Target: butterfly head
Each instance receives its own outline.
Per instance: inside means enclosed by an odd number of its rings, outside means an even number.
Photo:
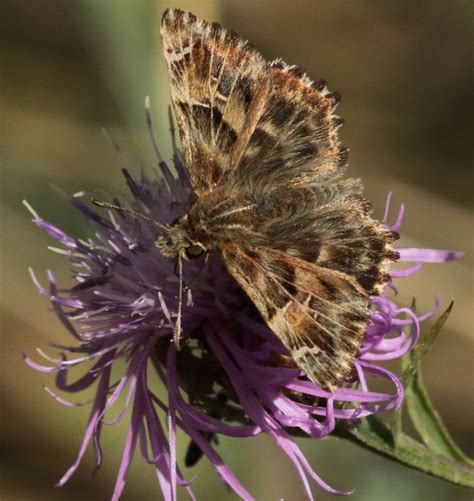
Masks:
[[[192,230],[190,226],[188,215],[176,220],[160,235],[155,244],[164,256],[171,259],[176,259],[180,257],[187,259],[194,259],[200,257],[208,251],[205,246],[194,238]]]

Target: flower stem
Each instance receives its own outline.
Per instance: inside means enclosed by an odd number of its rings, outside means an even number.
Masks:
[[[390,437],[393,433],[383,422],[376,418],[360,420],[357,425],[352,427],[339,423],[335,435],[341,438],[347,439],[367,449],[382,455],[410,467],[460,486],[474,488],[474,468],[434,451],[402,432],[398,433],[396,439]]]

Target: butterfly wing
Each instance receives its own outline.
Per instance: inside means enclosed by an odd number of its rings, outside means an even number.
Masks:
[[[357,180],[343,180],[319,187],[288,187],[276,189],[270,193],[253,193],[253,210],[235,212],[215,220],[221,226],[211,228],[214,233],[227,236],[219,247],[224,264],[257,307],[267,324],[280,338],[291,353],[296,362],[314,382],[325,388],[334,389],[352,369],[352,361],[357,355],[368,321],[368,301],[370,295],[379,293],[389,278],[387,271],[389,262],[398,256],[390,246],[396,236],[375,222],[369,215],[370,207],[361,194],[362,186]]]
[[[244,249],[229,242],[221,250],[224,261],[227,268],[257,307],[267,324],[278,336],[291,353],[295,361],[311,380],[320,386],[331,390],[335,389],[352,370],[352,361],[358,352],[367,321],[368,295],[357,282],[343,273],[317,266],[279,251],[268,249]]]
[[[296,66],[290,66],[280,60],[271,63],[272,87],[267,99],[265,109],[249,141],[247,148],[235,173],[235,178],[250,186],[255,185],[262,189],[272,189],[276,186],[306,184],[314,184],[330,181],[340,176],[347,161],[347,149],[340,144],[336,131],[343,121],[334,112],[340,98],[338,94],[328,91],[324,81],[312,82],[302,70]]]
[[[168,68],[172,100],[176,116],[187,169],[192,187],[198,196],[203,196],[214,189],[227,171],[232,170],[240,162],[250,137],[263,112],[270,86],[270,69],[268,64],[250,45],[216,23],[210,24],[180,10],[166,10],[162,18],[161,33],[164,54]]]

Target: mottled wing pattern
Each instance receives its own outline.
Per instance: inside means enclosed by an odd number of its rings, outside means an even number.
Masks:
[[[266,103],[265,109],[251,137],[235,176],[241,183],[249,185],[255,184],[264,189],[271,189],[278,185],[297,184],[315,184],[340,176],[347,161],[347,149],[342,146],[337,137],[337,129],[343,122],[334,112],[340,98],[338,94],[328,90],[324,81],[312,82],[299,67],[286,65],[281,59],[271,63],[272,87]]]
[[[369,295],[379,293],[388,278],[388,263],[397,257],[390,244],[396,237],[370,217],[371,207],[362,195],[362,185],[357,179],[340,180],[347,161],[347,151],[338,141],[337,130],[343,121],[334,113],[339,94],[329,92],[323,81],[313,82],[298,68],[279,60],[269,64],[247,43],[215,24],[209,24],[181,11],[167,11],[163,16],[162,39],[170,76],[172,97],[189,175],[197,200],[190,213],[194,228],[208,249],[218,248],[227,268],[257,307],[270,328],[277,334],[312,381],[327,389],[334,390],[351,371],[367,325]]]
[[[250,137],[263,111],[270,85],[270,71],[268,63],[249,44],[216,23],[210,24],[180,10],[166,10],[162,19],[161,32],[164,54],[168,68],[172,100],[178,124],[181,142],[191,184],[197,196],[203,196],[215,188],[226,171],[232,170],[242,157]]]
[[[296,362],[314,382],[325,388],[334,389],[351,370],[352,362],[359,349],[368,318],[368,296],[379,293],[388,279],[388,263],[398,257],[391,247],[395,235],[382,227],[369,216],[370,206],[361,194],[362,186],[358,180],[349,179],[323,185],[318,188],[304,187],[289,187],[277,189],[270,194],[257,193],[249,197],[254,210],[231,214],[218,220],[221,227],[212,230],[226,237],[220,248],[225,265],[257,307],[270,328],[276,333],[291,352]]]
[[[368,295],[353,279],[342,273],[326,269],[281,252],[270,249],[244,248],[228,242],[221,250],[227,268],[257,307],[270,328],[276,333],[290,351],[295,361],[311,380],[320,386],[330,390],[335,389],[352,370],[352,361],[358,352],[367,321]]]
[[[388,273],[389,263],[399,257],[391,246],[397,235],[384,228],[371,217],[372,207],[362,194],[363,186],[359,179],[345,179],[313,186],[283,186],[268,194],[255,194],[254,205],[258,207],[259,217],[250,218],[245,222],[251,227],[257,220],[260,237],[259,246],[275,249],[326,269],[344,273],[348,279],[353,279],[369,294],[379,294],[390,277]]]

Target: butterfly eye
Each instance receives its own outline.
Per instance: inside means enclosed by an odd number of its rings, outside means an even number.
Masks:
[[[186,256],[190,259],[194,259],[199,257],[203,255],[204,254],[204,250],[202,246],[192,244],[186,248],[185,251]]]

